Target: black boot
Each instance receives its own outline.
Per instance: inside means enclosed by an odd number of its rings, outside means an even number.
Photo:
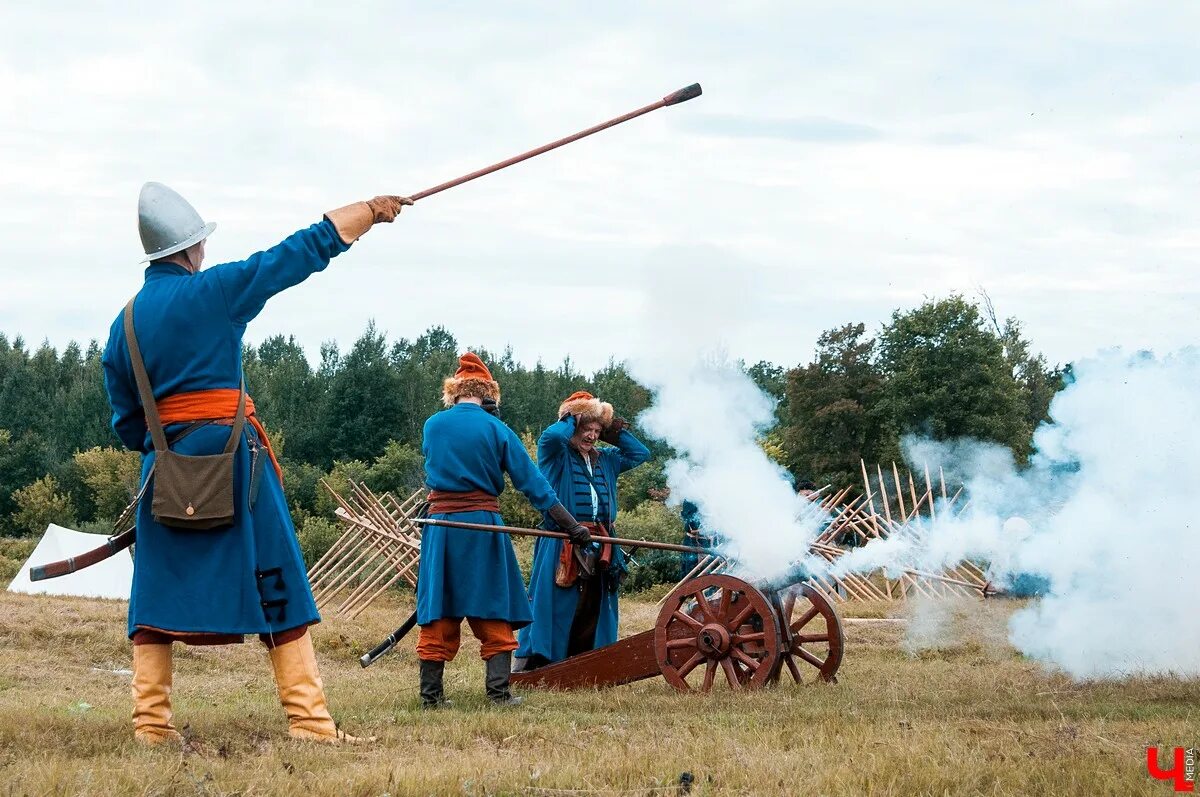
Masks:
[[[509,686],[512,656],[511,652],[503,652],[495,655],[485,662],[486,674],[486,693],[488,698],[497,705],[516,706],[523,702],[522,698],[512,696]]]
[[[420,693],[423,709],[433,709],[450,706],[450,702],[445,699],[443,689],[443,677],[445,662],[441,661],[420,660]]]
[[[527,657],[514,657],[513,662],[512,672],[517,673],[530,672],[545,666],[550,663],[549,660],[540,654],[535,653]]]

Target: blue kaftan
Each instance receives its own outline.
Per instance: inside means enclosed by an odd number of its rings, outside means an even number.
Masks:
[[[564,540],[541,538],[536,543],[529,590],[533,607],[533,622],[518,635],[520,646],[514,655],[521,657],[540,656],[552,662],[566,658],[570,632],[579,600],[579,590],[574,586],[565,588],[555,585],[555,576]],[[569,417],[548,427],[539,438],[538,465],[569,511],[578,519],[591,519],[591,502],[582,502],[575,486],[575,472],[570,458],[581,459],[580,454],[568,445],[576,429],[576,418]],[[612,517],[600,519],[614,524],[617,513],[617,478],[620,473],[638,466],[650,458],[650,451],[629,431],[621,431],[617,447],[596,448],[599,455],[592,467],[603,470],[603,481],[609,493],[604,499]],[[600,647],[617,641],[619,614],[617,594],[604,589],[593,647]],[[624,557],[619,548],[614,550],[610,568],[624,570]],[[556,528],[548,518],[543,525],[547,528]]]
[[[256,440],[256,431],[247,423],[235,456],[235,523],[230,527],[201,531],[172,529],[152,519],[153,483],[138,509],[134,570],[128,615],[128,634],[142,626],[167,631],[233,634],[273,633],[320,621],[280,481],[269,461],[263,470],[256,505],[250,510],[250,440]],[[182,393],[213,389],[238,389],[242,376],[241,353],[245,327],[262,309],[269,298],[324,269],[334,256],[349,249],[328,219],[291,235],[279,244],[239,262],[220,264],[193,274],[173,263],[151,263],[134,305],[135,330],[156,400]],[[105,385],[113,411],[112,426],[126,447],[142,452],[142,477],[144,481],[155,458],[133,372],[121,314],[113,322],[102,360]],[[189,455],[221,453],[231,431],[229,426],[207,425],[183,438],[172,450]],[[188,424],[167,425],[168,439]]]

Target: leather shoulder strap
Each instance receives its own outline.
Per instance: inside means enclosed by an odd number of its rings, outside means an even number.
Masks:
[[[135,377],[155,451],[163,451],[169,448],[138,343],[134,326],[133,311],[135,296],[126,305],[124,315],[124,327]],[[243,373],[240,381],[238,406],[228,442],[225,449],[226,454],[233,452],[241,440],[245,419],[246,395]]]
[[[238,405],[234,421],[229,438],[226,445],[225,453],[228,454],[234,451],[241,440],[244,426],[245,416],[246,394],[243,373],[239,387],[239,398]]]
[[[163,451],[168,449],[167,443],[136,335],[133,316],[135,296],[129,300],[124,311],[124,328],[134,373],[149,431],[156,451]]]

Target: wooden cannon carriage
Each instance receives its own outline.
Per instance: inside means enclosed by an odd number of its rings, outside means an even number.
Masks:
[[[731,690],[751,689],[777,682],[785,669],[798,684],[809,667],[821,681],[836,682],[836,673],[842,659],[844,639],[840,620],[830,601],[819,589],[804,583],[765,592],[739,578],[725,574],[709,574],[683,582],[672,591],[662,605],[654,627],[604,647],[528,672],[513,673],[512,682],[529,687],[565,689],[626,684],[660,675],[679,691],[711,691],[722,679]]]

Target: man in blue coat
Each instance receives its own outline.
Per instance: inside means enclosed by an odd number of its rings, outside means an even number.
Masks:
[[[417,651],[420,664],[420,692],[424,708],[435,708],[445,703],[443,684],[444,666],[457,655],[463,618],[481,643],[481,656],[485,662],[486,694],[496,704],[517,705],[509,687],[512,651],[518,646],[513,631],[530,623],[531,615],[528,598],[510,537],[427,524],[422,534],[417,593],[417,619],[420,629]],[[478,355],[466,353],[455,375],[443,383],[443,402],[449,408],[431,417],[425,424],[422,443],[429,496],[429,518],[502,526],[498,498],[505,486],[505,473],[538,510],[546,513],[580,544],[590,541],[589,532],[564,509],[555,490],[533,463],[519,437],[498,418],[500,387]]]
[[[134,570],[128,615],[128,633],[133,643],[134,733],[139,742],[155,744],[181,738],[171,721],[172,643],[213,644],[241,642],[244,634],[258,634],[269,649],[279,695],[288,717],[291,737],[321,741],[356,740],[338,730],[329,714],[307,626],[320,622],[281,485],[281,472],[249,398],[245,399],[243,431],[233,450],[233,523],[206,530],[177,528],[156,521],[154,510],[155,481],[150,481],[138,510]],[[139,229],[146,257],[145,281],[132,303],[132,324],[151,395],[171,450],[184,456],[218,455],[227,448],[242,391],[242,338],[247,326],[270,297],[320,271],[377,222],[391,222],[408,199],[386,195],[328,212],[321,221],[246,259],[201,270],[205,240],[213,230],[184,198],[163,184],[146,183],[139,198]],[[142,481],[147,483],[155,463],[155,451],[138,387],[123,313],[113,322],[102,362],[115,432],[127,447],[142,453]]]
[[[703,533],[703,520],[697,505],[691,501],[685,499],[681,504],[681,516],[684,532],[681,543],[699,548],[713,548],[713,538]],[[699,552],[680,553],[680,580],[687,578],[698,567],[700,560]]]
[[[581,544],[543,537],[536,541],[530,588],[534,622],[521,631],[517,654],[521,668],[528,670],[615,642],[618,634],[618,587],[626,566],[621,548],[595,541]],[[595,538],[611,537],[618,510],[617,476],[649,460],[650,451],[627,429],[628,423],[614,415],[613,406],[582,390],[569,397],[559,408],[559,421],[546,428],[538,442],[538,465],[573,517],[578,518]],[[543,525],[549,529],[562,529],[551,515]],[[596,448],[600,440],[612,447]]]

